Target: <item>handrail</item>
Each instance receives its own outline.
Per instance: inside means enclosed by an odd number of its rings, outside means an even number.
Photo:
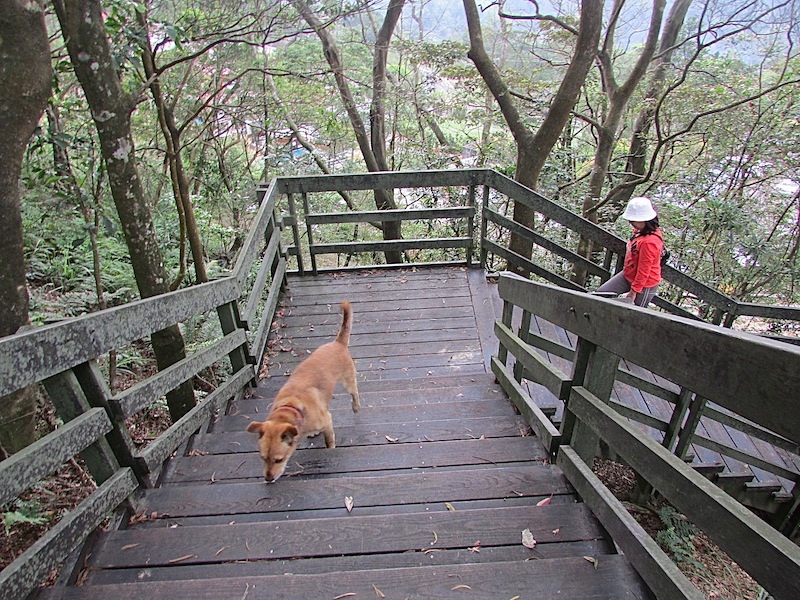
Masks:
[[[620,359],[633,362],[793,442],[800,440],[800,348],[721,328],[527,280],[510,274],[501,274],[499,288],[504,304],[503,320],[497,324],[501,341],[499,356],[494,360],[493,369],[504,386],[510,382],[509,360],[523,361],[527,376],[552,390],[556,387],[567,401],[562,425],[550,446],[571,482],[608,529],[658,597],[695,597],[674,575],[664,576],[669,560],[659,549],[643,543],[647,535],[588,470],[601,441],[715,542],[775,597],[800,597],[800,549],[785,538],[648,436],[644,436],[624,417],[611,408],[610,396]],[[535,362],[538,353],[529,350],[509,329],[516,308],[538,316],[577,335],[572,373],[566,374]],[[523,404],[523,414],[534,417],[519,385],[512,377],[512,399]],[[533,423],[534,429],[542,430],[546,423]]]

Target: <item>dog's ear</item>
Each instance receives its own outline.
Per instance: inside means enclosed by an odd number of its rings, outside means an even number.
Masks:
[[[282,441],[288,445],[291,445],[295,438],[298,436],[299,432],[297,428],[293,425],[288,425],[282,433],[281,437]]]
[[[251,433],[259,433],[259,436],[263,435],[263,431],[262,424],[261,422],[252,422],[247,426],[247,431]]]

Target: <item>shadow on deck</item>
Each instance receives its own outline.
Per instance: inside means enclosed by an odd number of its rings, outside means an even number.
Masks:
[[[292,278],[274,327],[271,352],[261,370],[264,378],[251,396],[233,404],[168,463],[157,488],[143,491],[138,503],[142,516],[126,528],[102,534],[86,559],[82,586],[48,590],[43,597],[84,598],[351,598],[651,598],[651,593],[568,482],[487,371],[487,359],[497,348],[491,332],[494,304],[482,272],[456,268],[362,273]],[[331,404],[337,435],[337,449],[324,449],[321,439],[312,438],[294,455],[285,476],[274,484],[265,484],[254,437],[243,430],[252,419],[264,419],[272,397],[295,365],[311,350],[334,337],[339,322],[338,303],[347,298],[355,307],[351,349],[359,372],[362,410],[354,416],[344,393],[337,393]],[[529,530],[536,543],[533,549],[522,544],[524,530]]]

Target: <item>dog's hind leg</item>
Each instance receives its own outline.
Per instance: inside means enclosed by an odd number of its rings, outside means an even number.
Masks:
[[[342,382],[347,392],[351,394],[352,398],[352,409],[354,413],[358,412],[360,408],[360,400],[357,382],[357,374],[354,363],[351,359],[350,364],[350,369],[348,369],[343,377]]]

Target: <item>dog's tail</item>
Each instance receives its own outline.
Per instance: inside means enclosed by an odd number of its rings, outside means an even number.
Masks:
[[[350,334],[352,323],[352,309],[351,304],[347,301],[343,301],[340,305],[343,315],[342,322],[339,333],[336,338],[336,342],[340,343],[346,346],[349,345]]]

